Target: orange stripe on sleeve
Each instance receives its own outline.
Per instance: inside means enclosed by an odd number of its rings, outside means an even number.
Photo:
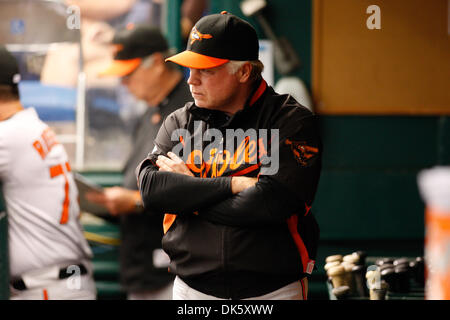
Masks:
[[[300,254],[301,259],[302,263],[303,271],[305,274],[307,271],[309,261],[310,261],[308,252],[302,239],[299,234],[297,229],[298,217],[297,215],[293,215],[287,219],[288,228]]]
[[[166,234],[168,230],[169,230],[171,226],[174,222],[177,216],[173,214],[168,214],[167,212],[164,216],[163,225],[164,234]]]
[[[308,292],[307,283],[307,278],[304,278],[300,280],[301,282],[302,290],[303,300],[307,300],[307,290]]]
[[[242,176],[259,168],[261,164],[258,163],[258,164],[253,165],[242,170],[238,172],[231,174],[231,176]]]
[[[63,208],[62,215],[60,220],[60,224],[65,224],[68,222],[69,214],[69,200],[70,202],[69,193],[69,184],[66,176],[64,174],[65,182],[65,196],[63,204]]]

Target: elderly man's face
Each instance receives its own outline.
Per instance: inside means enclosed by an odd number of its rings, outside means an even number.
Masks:
[[[196,105],[203,108],[220,110],[225,112],[231,109],[236,101],[237,95],[236,95],[239,84],[237,76],[229,73],[226,63],[225,65],[209,69],[190,69],[190,76],[187,82],[190,86],[190,90]]]
[[[152,63],[148,65],[141,65],[135,70],[130,74],[122,78],[122,84],[126,86],[130,93],[134,95],[138,99],[147,101],[151,101],[153,97],[159,93],[160,88],[158,85],[159,78],[159,74],[155,70],[155,65]]]

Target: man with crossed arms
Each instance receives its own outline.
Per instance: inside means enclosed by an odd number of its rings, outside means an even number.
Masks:
[[[170,271],[176,275],[173,292],[173,299],[274,299],[301,300],[307,298],[307,277],[313,269],[319,233],[318,226],[310,210],[319,181],[322,149],[315,116],[291,97],[274,93],[261,76],[263,65],[258,59],[258,39],[252,26],[243,20],[226,12],[202,17],[193,28],[186,51],[167,59],[190,69],[189,85],[194,101],[177,110],[166,118],[155,140],[155,148],[137,168],[136,173],[144,206],[153,214],[165,214],[163,248],[171,258]],[[236,132],[266,132],[267,136],[254,139],[237,135],[237,144],[225,134],[230,130]],[[211,149],[204,139],[211,133],[222,137],[223,141]],[[265,161],[269,156],[273,163]]]

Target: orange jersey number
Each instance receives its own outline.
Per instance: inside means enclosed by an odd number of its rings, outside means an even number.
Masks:
[[[69,195],[69,182],[68,180],[62,164],[58,164],[50,168],[50,177],[53,178],[63,175],[63,176],[65,180],[65,195],[64,199],[62,212],[60,222],[60,224],[65,224],[68,222],[69,214],[69,204],[70,200]],[[71,172],[70,166],[68,162],[66,162],[65,165],[67,172]]]

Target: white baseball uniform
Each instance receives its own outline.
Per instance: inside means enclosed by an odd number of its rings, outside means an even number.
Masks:
[[[39,119],[35,109],[29,108],[17,113],[9,119],[0,122],[0,180],[3,186],[3,192],[8,216],[10,273],[11,279],[23,279],[27,289],[20,291],[11,288],[11,298],[49,299],[68,298],[95,299],[96,294],[90,261],[92,253],[83,233],[79,218],[78,192],[73,178],[65,149],[57,140],[52,130]],[[58,276],[62,267],[80,264],[82,262],[89,272],[82,276],[76,287],[68,285],[67,278],[63,279]]]

